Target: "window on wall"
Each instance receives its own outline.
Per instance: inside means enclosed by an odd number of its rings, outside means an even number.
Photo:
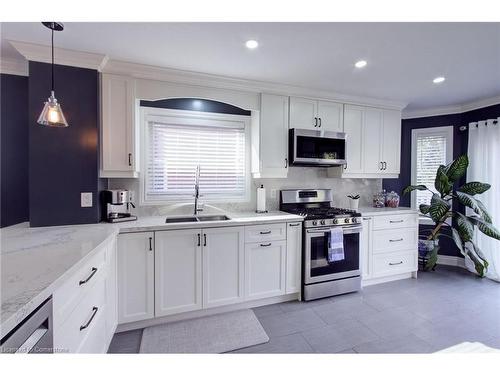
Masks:
[[[159,204],[163,202],[193,201],[196,166],[200,165],[200,193],[204,202],[236,202],[249,200],[249,116],[232,115],[152,108],[142,108],[144,129],[143,140],[143,151],[142,196],[144,204]]]
[[[429,204],[432,197],[432,192],[436,192],[434,186],[434,182],[439,165],[446,164],[452,162],[453,156],[453,126],[442,127],[415,129],[412,132],[412,185],[424,184],[432,191],[417,191],[412,192],[412,208],[418,208],[420,204]]]

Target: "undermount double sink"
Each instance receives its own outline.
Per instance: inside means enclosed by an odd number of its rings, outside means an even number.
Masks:
[[[167,217],[166,219],[166,223],[178,223],[199,222],[223,221],[230,220],[229,216],[224,215],[209,215],[205,216],[199,216]]]

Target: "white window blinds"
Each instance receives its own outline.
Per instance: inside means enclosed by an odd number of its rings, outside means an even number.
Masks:
[[[245,127],[243,122],[179,118],[178,122],[174,116],[168,116],[163,120],[155,116],[155,120],[147,122],[148,130],[147,174],[145,184],[146,193],[145,197],[146,201],[181,200],[192,199],[194,192],[195,173],[197,165],[200,165],[200,193],[205,201],[215,200],[234,201],[246,199],[247,181],[245,134]]]
[[[434,183],[437,170],[440,165],[447,165],[447,137],[443,134],[418,134],[416,141],[416,185],[425,185],[431,190],[435,192]],[[428,191],[417,191],[416,192],[416,208],[421,204],[429,204],[432,196],[432,193]]]

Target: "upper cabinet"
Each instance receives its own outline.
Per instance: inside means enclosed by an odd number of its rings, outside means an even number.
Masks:
[[[255,178],[286,178],[288,171],[288,121],[289,105],[287,96],[265,94],[261,94],[260,122],[258,121],[254,122],[252,128],[252,171]]]
[[[295,97],[290,97],[290,113],[289,128],[294,128],[342,132],[344,131],[343,116],[343,104],[329,101],[320,101],[311,99]]]
[[[329,168],[328,173],[330,177],[363,178],[397,178],[400,172],[401,123],[401,111],[350,105],[345,105],[344,112],[344,130],[347,135],[346,150],[346,156],[347,164],[343,167]]]
[[[133,78],[124,76],[109,74],[102,74],[101,91],[102,134],[101,141],[101,164],[100,177],[138,177],[138,149],[137,145],[138,139],[136,127],[136,114],[135,81]]]

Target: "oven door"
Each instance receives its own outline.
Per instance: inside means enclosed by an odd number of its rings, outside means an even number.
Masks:
[[[305,234],[304,271],[304,279],[306,284],[358,276],[361,274],[360,269],[360,234],[363,226],[347,226],[343,227],[344,247],[344,260],[334,262],[330,263],[327,261],[328,247],[330,236],[330,227],[307,229]]]
[[[330,166],[336,166],[346,164],[345,156],[346,138],[345,133],[299,129],[290,129],[290,142],[291,147],[290,152],[292,165],[307,165]]]

